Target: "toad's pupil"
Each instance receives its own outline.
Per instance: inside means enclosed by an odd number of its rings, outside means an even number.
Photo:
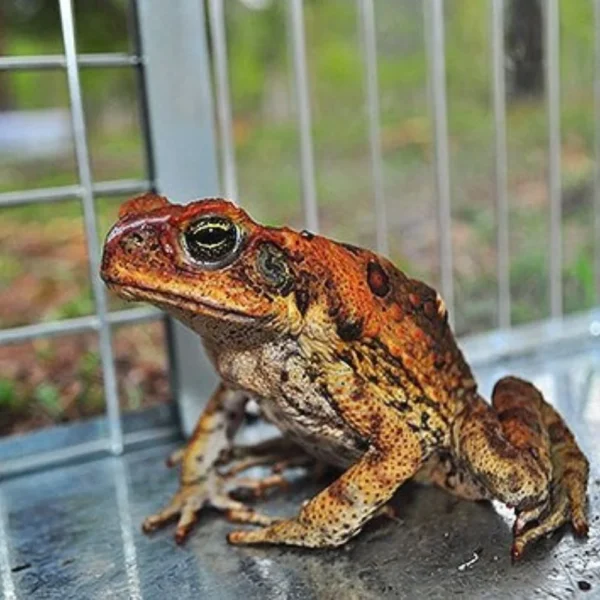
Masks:
[[[225,242],[231,230],[229,229],[216,228],[212,226],[198,232],[197,237],[199,242],[205,245],[217,245]]]

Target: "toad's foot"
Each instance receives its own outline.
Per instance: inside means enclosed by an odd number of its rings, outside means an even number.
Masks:
[[[256,497],[264,495],[267,490],[278,487],[284,487],[288,484],[283,477],[277,474],[261,479],[225,477],[212,470],[203,478],[195,482],[183,484],[170,502],[162,511],[145,519],[142,526],[144,532],[148,533],[160,528],[179,517],[174,540],[179,544],[183,543],[198,519],[199,512],[205,507],[211,507],[224,512],[227,519],[237,523],[245,523],[265,526],[275,523],[277,519],[261,514],[245,504],[232,498],[231,494],[250,493]]]
[[[511,550],[512,559],[517,560],[521,558],[526,547],[534,541],[552,533],[566,523],[571,522],[577,536],[586,536],[588,528],[586,520],[579,521],[575,515],[577,508],[573,505],[565,488],[558,486],[551,499],[546,505],[525,511],[519,512],[513,528],[514,538]]]

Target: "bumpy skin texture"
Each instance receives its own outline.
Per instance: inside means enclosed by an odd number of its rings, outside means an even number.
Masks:
[[[173,455],[171,463],[181,462],[181,487],[169,506],[143,523],[148,532],[179,516],[175,539],[183,542],[203,506],[220,507],[231,520],[265,526],[229,534],[231,544],[277,543],[311,547],[338,546],[354,536],[369,519],[381,513],[397,488],[409,478],[434,484],[469,500],[496,498],[516,509],[512,555],[518,559],[528,544],[570,521],[577,535],[587,534],[586,499],[588,463],[566,425],[533,385],[516,378],[503,378],[496,386],[490,406],[479,395],[472,373],[455,341],[443,301],[431,287],[402,273],[382,256],[303,231],[260,226],[241,209],[223,199],[208,199],[181,206],[149,193],[125,203],[103,249],[102,276],[108,285],[125,298],[150,301],[198,332],[222,381],[206,408],[186,449]],[[317,459],[346,469],[340,478],[304,505],[296,517],[276,522],[231,498],[230,490],[245,486],[258,493],[283,482],[277,473],[263,481],[238,480],[233,476],[253,464],[301,464],[308,458],[300,449]],[[285,437],[251,449],[232,445],[248,397],[257,399],[264,417],[279,427]],[[209,253],[212,260],[199,259],[194,247]]]

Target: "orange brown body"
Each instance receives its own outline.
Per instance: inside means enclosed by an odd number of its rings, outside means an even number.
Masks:
[[[279,543],[311,547],[337,546],[358,533],[366,521],[381,512],[398,487],[409,478],[431,482],[465,499],[498,499],[516,509],[514,558],[531,542],[570,520],[577,534],[587,533],[586,500],[588,464],[564,422],[531,384],[515,378],[505,378],[496,385],[490,407],[479,395],[472,373],[455,341],[443,301],[431,287],[407,276],[378,254],[302,231],[258,225],[241,209],[222,199],[206,199],[183,206],[170,204],[165,198],[150,194],[127,202],[105,243],[101,274],[108,285],[125,298],[150,301],[198,332],[222,381],[206,408],[186,449],[173,458],[182,461],[181,488],[169,506],[145,522],[145,530],[152,530],[179,514],[177,540],[183,541],[204,504],[223,509],[232,520],[265,526],[257,530],[233,532],[228,539],[233,543]],[[346,469],[340,478],[307,503],[295,518],[276,522],[231,498],[229,491],[239,482],[234,475],[255,464],[308,461],[308,455]],[[277,425],[285,437],[253,448],[241,448],[232,444],[249,397],[256,398],[266,419]],[[281,484],[280,475],[252,485],[257,487]]]

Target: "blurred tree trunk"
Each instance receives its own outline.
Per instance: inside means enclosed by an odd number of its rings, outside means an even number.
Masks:
[[[0,111],[8,110],[11,106],[11,102],[9,86],[9,75],[5,72],[0,74]],[[0,1],[0,56],[7,56],[6,31],[6,15],[2,4]]]
[[[513,95],[518,97],[542,95],[544,88],[544,59],[543,36],[543,14],[540,0],[511,0],[509,7],[506,51],[511,63],[511,90]]]

